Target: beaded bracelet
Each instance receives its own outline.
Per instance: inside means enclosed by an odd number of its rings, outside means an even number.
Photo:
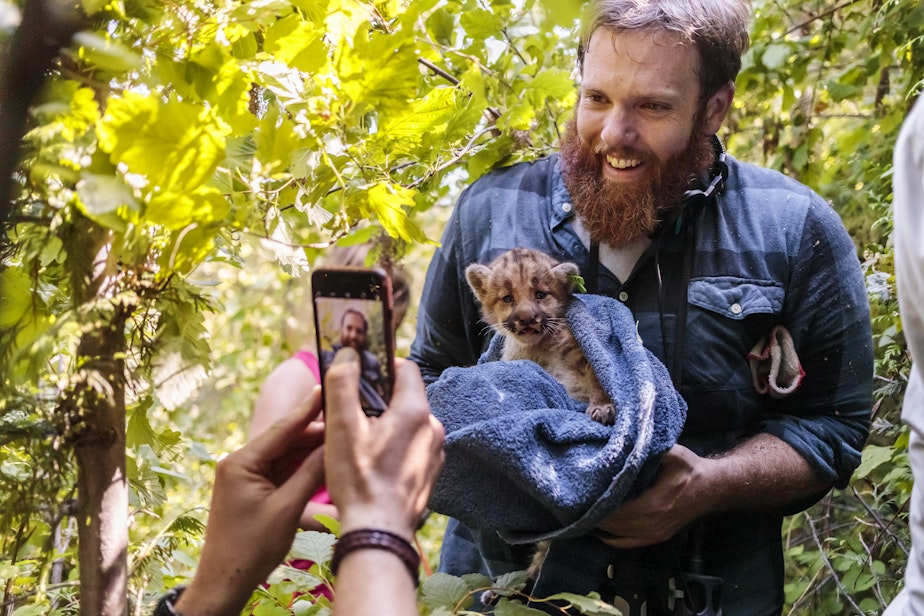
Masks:
[[[416,586],[419,584],[418,573],[420,562],[420,555],[407,540],[396,534],[387,531],[374,529],[358,529],[347,533],[341,536],[336,543],[331,563],[331,569],[335,576],[343,558],[354,551],[364,549],[379,549],[387,551],[397,556],[407,568]]]

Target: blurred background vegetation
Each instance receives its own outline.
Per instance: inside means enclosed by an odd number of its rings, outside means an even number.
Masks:
[[[416,303],[430,256],[459,189],[494,167],[552,152],[574,99],[574,22],[580,3],[568,0],[427,0],[368,2],[349,0],[173,0],[82,0],[75,25],[46,17],[39,25],[78,32],[46,70],[45,88],[30,102],[22,153],[0,243],[0,491],[2,614],[78,614],[85,583],[77,555],[77,487],[88,472],[80,448],[96,446],[106,409],[127,418],[124,437],[128,540],[125,595],[128,614],[147,614],[163,590],[188,579],[195,565],[215,461],[242,444],[259,384],[279,361],[312,342],[306,272],[334,246],[392,238],[386,243],[411,275],[411,309],[398,334],[399,356],[407,353],[414,335]],[[792,614],[878,614],[898,591],[908,553],[907,503],[912,485],[899,409],[909,367],[895,293],[891,243],[891,155],[897,132],[924,81],[924,6],[917,0],[754,0],[751,47],[738,80],[734,108],[720,135],[734,157],[782,170],[828,197],[847,225],[867,274],[876,347],[874,430],[852,485],[786,522],[787,611]],[[280,581],[254,595],[254,614],[326,613],[326,604],[293,599],[292,584]],[[15,50],[30,5],[63,12],[55,4],[0,2],[3,49]],[[435,569],[443,519],[433,515],[419,535],[428,566]]]

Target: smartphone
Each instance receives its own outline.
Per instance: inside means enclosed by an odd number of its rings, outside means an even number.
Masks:
[[[311,286],[315,328],[322,380],[337,351],[344,346],[351,346],[359,353],[361,364],[360,399],[364,412],[370,416],[378,416],[387,408],[394,386],[394,353],[393,300],[390,280],[385,271],[377,268],[341,267],[320,267],[311,273]]]

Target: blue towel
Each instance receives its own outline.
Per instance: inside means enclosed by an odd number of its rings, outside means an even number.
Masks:
[[[456,518],[469,527],[495,530],[509,543],[523,543],[544,539],[580,537],[592,531],[618,505],[642,491],[651,479],[661,455],[675,444],[685,422],[686,404],[673,387],[667,370],[639,341],[631,312],[620,302],[600,295],[576,295],[565,316],[600,382],[618,408],[615,426],[597,424],[583,413],[586,405],[569,398],[564,388],[533,361],[500,361],[503,340],[496,335],[476,366],[448,368],[427,390],[432,412],[446,427],[446,462],[429,504],[433,510]]]

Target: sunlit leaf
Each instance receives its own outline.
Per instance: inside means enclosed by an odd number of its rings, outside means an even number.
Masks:
[[[391,236],[408,241],[420,243],[432,243],[409,217],[405,208],[412,208],[414,204],[413,196],[414,191],[393,184],[379,183],[370,188],[366,194],[370,208],[382,226]]]
[[[340,54],[339,69],[344,94],[353,104],[357,111],[363,111],[369,108],[375,108],[381,111],[403,107],[414,96],[419,70],[417,64],[417,53],[411,41],[397,40],[390,37],[375,34],[367,39],[357,38],[353,51],[345,50]]]
[[[562,99],[567,97],[575,92],[575,85],[570,71],[563,69],[553,69],[541,70],[535,77],[523,85],[523,92],[534,105],[543,105],[547,98]]]
[[[73,38],[74,42],[79,45],[77,54],[80,59],[96,69],[113,74],[117,74],[138,68],[142,62],[139,55],[117,41],[110,38],[105,38],[96,33],[88,31],[82,31],[75,34]]]
[[[224,154],[224,138],[228,131],[227,126],[213,112],[181,101],[164,102],[155,97],[128,92],[124,96],[110,100],[105,113],[98,126],[100,148],[109,153],[113,163],[124,163],[131,172],[143,175],[155,186],[165,191],[180,193],[197,188],[210,178]]]
[[[327,61],[327,47],[324,41],[324,30],[309,22],[301,20],[298,16],[293,14],[276,22],[266,33],[264,47],[267,52],[273,54],[275,58],[284,62],[288,65],[309,73],[313,72],[321,68]]]

